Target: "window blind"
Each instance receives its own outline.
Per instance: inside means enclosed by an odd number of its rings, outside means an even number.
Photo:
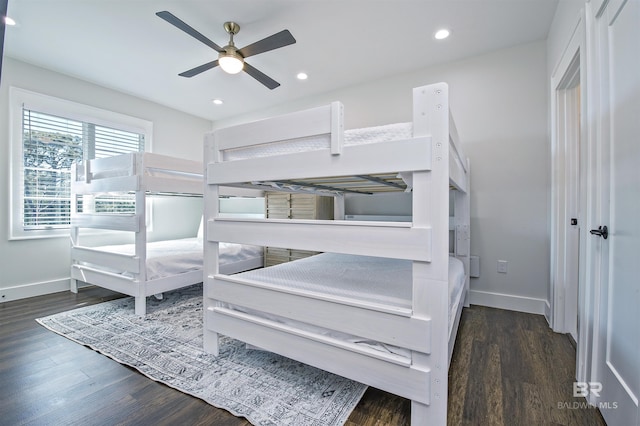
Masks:
[[[89,122],[80,121],[23,108],[22,128],[23,132],[23,175],[24,179],[23,200],[23,230],[66,228],[70,223],[70,199],[71,164],[88,159],[99,158],[131,152],[144,150],[144,135],[132,132],[115,129]],[[98,197],[93,204],[96,212],[113,213],[132,212],[135,207],[132,197],[128,195]]]

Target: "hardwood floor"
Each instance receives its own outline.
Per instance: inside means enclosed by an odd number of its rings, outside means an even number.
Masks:
[[[0,304],[0,388],[3,396],[0,402],[0,423],[10,425],[112,425],[171,424],[236,426],[249,424],[246,420],[235,417],[200,400],[148,379],[137,372],[91,350],[45,329],[35,322],[35,318],[120,297],[115,293],[99,288],[83,288],[77,295],[65,292]],[[584,399],[572,398],[575,364],[575,351],[567,336],[553,333],[542,316],[474,306],[464,310],[449,376],[449,425],[604,425],[597,409],[579,408]],[[410,401],[370,387],[346,424],[350,426],[409,425]]]

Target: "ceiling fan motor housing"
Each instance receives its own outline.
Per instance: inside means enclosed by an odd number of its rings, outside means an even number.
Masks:
[[[228,33],[232,36],[236,34],[240,31],[240,27],[237,23],[230,21],[224,23],[224,28],[227,33]]]

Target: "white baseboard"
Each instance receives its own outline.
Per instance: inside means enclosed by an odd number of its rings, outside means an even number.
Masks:
[[[550,317],[550,306],[547,300],[474,290],[469,290],[469,304],[523,312],[544,315],[548,320]],[[4,302],[70,290],[70,282],[69,277],[45,282],[31,283],[0,289],[0,302]]]
[[[70,290],[70,278],[63,278],[61,279],[53,280],[44,282],[30,283],[0,289],[0,302],[5,302],[37,296]]]
[[[469,290],[469,302],[473,305],[478,305],[501,309],[516,311],[535,314],[545,315],[545,309],[547,304],[547,300],[534,298],[489,292],[474,290]]]

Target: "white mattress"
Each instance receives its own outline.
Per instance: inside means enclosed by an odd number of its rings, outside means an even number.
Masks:
[[[198,238],[187,238],[181,239],[151,242],[147,244],[147,280],[151,280],[203,269],[203,240]],[[220,242],[219,255],[220,265],[229,264],[262,256],[263,247]],[[129,255],[135,255],[135,244],[130,244],[95,247],[100,250]]]
[[[330,148],[330,141],[328,135],[319,135],[300,139],[259,145],[245,148],[241,148],[226,150],[223,154],[224,161],[231,161],[257,157],[262,157],[286,154],[290,153],[326,149]],[[346,130],[344,133],[344,146],[382,142],[396,140],[412,139],[412,123],[396,123],[387,125],[358,129]]]
[[[240,277],[259,281],[277,287],[293,288],[319,292],[337,296],[341,296],[399,307],[411,308],[412,286],[412,262],[408,260],[326,253],[322,253],[314,256],[265,268],[239,273]],[[366,346],[373,349],[410,358],[410,350],[350,335],[333,330],[328,330],[308,324],[236,306],[225,305],[230,308],[290,325],[309,331]],[[466,279],[463,264],[459,259],[449,256],[449,336],[454,322],[456,312],[461,300]]]
[[[241,273],[241,277],[266,283],[278,287],[294,288],[398,307],[411,309],[412,287],[412,261],[396,259],[328,253],[324,253],[295,261]],[[449,307],[451,311],[461,290],[464,286],[465,277],[463,264],[460,260],[449,256]]]
[[[449,336],[451,336],[451,332],[455,321],[455,316],[460,304],[464,302],[463,298],[466,279],[463,262],[454,257],[450,256],[449,259]]]

